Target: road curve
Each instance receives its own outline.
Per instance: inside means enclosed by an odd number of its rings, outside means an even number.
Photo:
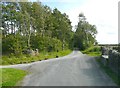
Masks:
[[[95,60],[95,58],[91,57],[81,53],[82,52],[77,51],[73,51],[72,53],[66,56],[55,59],[45,60],[32,63],[28,64],[19,65],[9,66],[5,66],[8,67],[17,68],[25,70],[30,71],[30,74],[26,76],[22,82],[21,86],[116,86],[116,84],[108,77],[106,73],[101,70],[99,66]]]

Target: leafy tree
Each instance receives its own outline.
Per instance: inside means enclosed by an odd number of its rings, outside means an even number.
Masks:
[[[79,21],[77,26],[76,27],[76,31],[74,37],[74,46],[82,50],[87,48],[93,45],[94,45],[95,41],[96,43],[95,37],[97,33],[96,26],[94,25],[92,25],[87,22],[85,17],[83,13],[79,14]]]
[[[23,51],[28,48],[35,49],[39,49],[39,51],[53,51],[62,50],[70,48],[71,49],[75,46],[81,49],[84,49],[92,45],[96,42],[95,37],[97,33],[95,25],[92,25],[87,22],[85,17],[84,14],[80,14],[79,17],[79,21],[77,26],[76,27],[76,32],[73,32],[72,29],[71,22],[68,15],[66,13],[62,13],[56,8],[52,10],[50,7],[45,5],[45,6],[40,2],[3,2],[2,5],[2,35],[3,33],[2,39],[3,47],[2,45],[3,50],[2,48],[3,53],[13,53],[17,55],[22,54]]]

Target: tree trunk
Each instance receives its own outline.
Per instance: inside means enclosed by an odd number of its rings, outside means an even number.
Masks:
[[[30,49],[30,39],[32,26],[30,26],[30,30],[28,36],[28,46]]]

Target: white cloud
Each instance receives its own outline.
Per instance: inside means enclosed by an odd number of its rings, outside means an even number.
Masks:
[[[72,22],[73,27],[75,25],[77,25],[78,19],[78,17],[79,13],[83,12],[87,19],[91,24],[95,24],[97,26],[98,34],[96,38],[97,39],[99,43],[108,43],[113,44],[118,43],[118,0],[88,0],[88,1],[81,6],[81,4],[79,7],[75,7],[66,12],[69,16]]]

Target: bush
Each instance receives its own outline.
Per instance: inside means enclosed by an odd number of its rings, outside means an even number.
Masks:
[[[62,42],[59,40],[55,38],[46,37],[38,36],[32,36],[31,41],[31,47],[34,49],[39,49],[39,51],[45,51],[50,52],[60,50],[62,50]]]
[[[37,56],[36,56],[22,55],[21,57],[11,56],[12,57],[6,56],[2,56],[2,59],[0,61],[2,65],[16,64],[29,63],[31,62],[43,60],[47,58],[48,59],[52,58],[56,58],[56,56],[61,57],[59,56],[64,56],[70,53],[72,51],[70,50],[63,50],[65,51],[53,52],[42,52]]]
[[[27,46],[26,37],[22,36],[21,37],[18,33],[16,36],[11,34],[10,35],[6,35],[8,36],[2,38],[2,53],[4,54],[9,53],[13,53],[17,55],[22,54],[22,50],[26,48]]]
[[[82,52],[91,56],[97,56],[101,55],[101,47],[97,46],[92,46],[94,47],[91,47],[83,51]]]
[[[95,47],[91,47],[85,50],[84,52],[101,52],[101,48],[97,46],[93,46]]]

